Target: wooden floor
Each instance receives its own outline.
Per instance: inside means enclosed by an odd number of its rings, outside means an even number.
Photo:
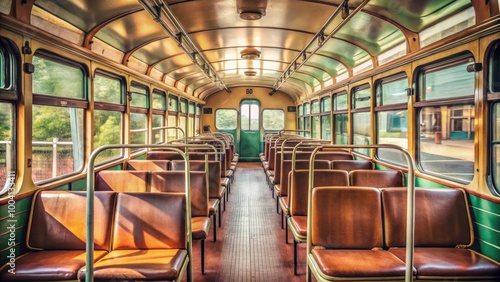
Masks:
[[[193,244],[193,263],[194,281],[305,281],[305,244],[299,244],[298,251],[299,264],[298,269],[299,275],[293,275],[293,237],[289,232],[289,244],[285,244],[285,230],[281,228],[281,216],[276,211],[276,199],[271,197],[271,191],[268,187],[264,173],[260,163],[249,163],[239,162],[235,177],[223,217],[222,228],[217,228],[217,241],[213,242],[212,233],[205,243],[205,274],[201,275],[200,260],[200,242],[196,241]]]

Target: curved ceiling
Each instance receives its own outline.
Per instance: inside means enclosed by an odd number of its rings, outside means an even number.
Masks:
[[[375,62],[377,56],[401,44],[408,43],[409,37],[471,6],[471,2],[464,0],[418,0],[353,0],[349,1],[335,0],[209,0],[132,0],[110,1],[80,0],[37,0],[35,6],[81,30],[85,39],[81,45],[91,49],[95,38],[122,55],[120,64],[128,65],[132,59],[144,65],[144,73],[148,75],[161,73],[161,80],[167,84],[197,98],[203,99],[220,90],[240,86],[262,87],[279,90],[288,94],[294,99],[299,99],[332,83],[337,76],[352,75],[353,69],[369,61]],[[242,59],[241,52],[250,46],[261,52],[258,59]],[[247,20],[240,18],[239,12],[258,12],[263,17],[258,20]],[[349,12],[348,16],[342,6],[347,3]],[[254,76],[244,75],[249,71],[255,72]]]

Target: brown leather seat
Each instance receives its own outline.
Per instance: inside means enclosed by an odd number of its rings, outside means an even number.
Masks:
[[[86,234],[86,192],[66,191],[40,191],[33,196],[33,207],[30,216],[27,238],[27,246],[32,251],[15,260],[15,274],[9,273],[9,267],[5,267],[0,274],[0,281],[21,280],[29,281],[42,280],[75,280],[80,269],[85,266]],[[115,199],[115,192],[95,192],[94,213],[95,222],[94,229],[94,260],[98,260],[107,254],[110,249],[110,229]]]
[[[331,162],[331,169],[334,169],[345,170],[349,172],[353,170],[372,170],[373,168],[373,163],[367,160],[334,160],[332,161]]]
[[[162,280],[173,281],[181,278],[186,270],[189,259],[186,248],[187,243],[186,230],[186,215],[182,212],[186,207],[185,195],[181,193],[119,193],[117,197],[116,212],[113,227],[113,234],[112,251],[94,264],[94,279],[99,280]],[[85,279],[85,267],[77,273],[80,280]]]
[[[401,187],[405,185],[404,178],[404,174],[399,170],[353,170],[349,172],[350,186],[366,186],[379,188],[394,187]]]
[[[217,212],[219,216],[219,227],[221,227],[222,216],[220,206],[221,201],[224,201],[224,195],[226,192],[226,188],[220,184],[220,161],[207,161],[207,166],[205,169],[205,161],[197,160],[190,160],[190,171],[197,171],[208,172],[209,207],[209,214],[213,219],[213,225],[214,243],[216,240],[216,232]],[[183,171],[185,168],[185,162],[176,160],[175,161],[171,161],[170,168],[175,171]]]
[[[472,223],[468,209],[467,195],[463,189],[438,189],[416,188],[415,193],[415,211],[414,266],[417,272],[417,279],[467,280],[472,281],[489,279],[495,281],[500,281],[500,265],[468,248],[474,243],[474,237],[472,229]],[[389,251],[405,262],[405,250],[406,203],[406,189],[388,188],[382,191],[382,197],[384,209],[385,244],[389,247]]]
[[[209,215],[209,193],[207,188],[206,173],[198,171],[191,171],[190,175],[191,201],[191,206],[192,240],[200,240],[201,248],[201,262],[202,266],[201,270],[204,274],[204,242],[208,235],[211,225],[211,221]],[[151,173],[151,182],[150,186],[151,192],[185,192],[185,175],[184,171],[155,171]]]
[[[405,263],[390,252],[383,250],[382,206],[379,189],[369,187],[344,187],[319,187],[313,189],[311,201],[312,205],[311,220],[310,239],[312,244],[311,257],[308,253],[308,265],[314,275],[324,281],[350,280],[363,281],[367,280],[385,281],[395,279],[404,279],[405,273]]]
[[[95,184],[95,191],[105,191],[128,192],[147,192],[148,175],[148,171],[118,170],[104,170],[96,173]]]
[[[129,160],[126,165],[126,169],[129,170],[140,170],[151,171],[164,170],[168,170],[169,168],[169,160]]]
[[[306,241],[308,234],[307,235],[308,197],[309,175],[309,170],[296,170],[291,172],[291,179],[289,191],[290,207],[290,215],[287,221],[288,225],[294,237],[294,273],[297,274],[297,244]],[[314,187],[339,185],[344,186],[348,186],[348,172],[340,170],[318,169],[314,171]]]

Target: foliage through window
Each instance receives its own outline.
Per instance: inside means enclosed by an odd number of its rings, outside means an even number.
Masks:
[[[273,109],[264,109],[262,115],[263,130],[272,130],[277,131],[281,130],[285,128],[285,114],[283,110]]]
[[[233,130],[237,128],[237,111],[234,109],[217,109],[215,113],[215,127],[219,130]]]

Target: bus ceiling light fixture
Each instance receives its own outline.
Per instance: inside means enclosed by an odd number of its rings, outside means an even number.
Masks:
[[[237,0],[237,14],[238,12],[240,18],[244,20],[251,20],[251,21],[260,19],[264,16],[266,15],[267,1],[268,0]]]
[[[296,58],[290,62],[290,63],[273,85],[273,90],[269,94],[271,95],[280,88],[283,83],[291,76],[315,54],[323,47],[325,43],[341,29],[347,22],[369,2],[369,0],[363,0],[351,13],[349,9],[349,0],[344,0],[337,8],[306,45],[298,54]],[[334,21],[339,14],[342,20],[335,26],[329,34],[325,34],[325,30],[333,23],[339,21]],[[315,41],[319,42],[316,47],[312,46]],[[308,52],[311,48],[313,50]]]
[[[260,56],[261,52],[255,48],[253,47],[248,47],[240,52],[241,56],[242,59],[246,59],[251,60],[260,58]]]
[[[244,75],[247,76],[256,76],[257,72],[255,71],[250,70],[248,71],[244,71]]]
[[[163,0],[139,0],[141,4],[144,8],[162,28],[169,36],[183,51],[185,55],[189,57],[196,66],[204,73],[207,78],[221,90],[224,90],[229,93],[232,93],[227,87],[222,79],[196,46],[189,37],[183,27],[168,6]]]

